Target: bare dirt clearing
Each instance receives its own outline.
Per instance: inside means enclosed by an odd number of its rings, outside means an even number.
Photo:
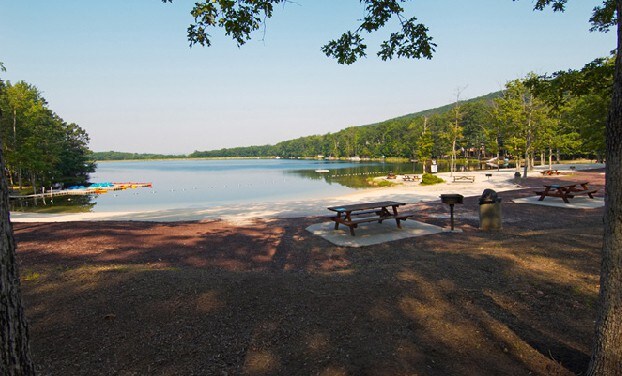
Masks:
[[[505,230],[497,233],[478,231],[478,198],[466,198],[464,205],[456,205],[456,225],[465,232],[424,236],[356,249],[338,247],[304,230],[322,218],[258,220],[252,224],[238,226],[222,221],[162,223],[123,222],[15,223],[22,284],[35,361],[41,374],[200,375],[242,374],[255,375],[411,375],[568,374],[584,372],[588,364],[598,288],[603,209],[577,210],[511,203],[512,198],[533,195],[533,189],[501,192]],[[558,180],[588,180],[604,195],[604,175],[598,172],[582,172],[570,177],[559,176],[531,178],[521,184],[532,187]],[[416,220],[447,226],[448,208],[439,202],[411,206],[422,214]]]

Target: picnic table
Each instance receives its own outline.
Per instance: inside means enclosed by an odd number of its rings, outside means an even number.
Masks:
[[[540,171],[542,175],[550,175],[548,176],[555,175],[560,175],[560,172],[557,170],[542,170],[544,171]]]
[[[463,182],[467,182],[474,183],[475,179],[475,176],[456,175],[457,176],[453,176],[453,181],[454,183]]]
[[[419,179],[421,178],[417,175],[403,175],[402,179],[403,181],[407,181],[412,182],[421,180]]]
[[[589,182],[582,182],[578,183],[554,184],[548,185],[544,185],[544,191],[538,191],[534,193],[541,196],[537,201],[543,201],[545,197],[557,197],[561,198],[565,203],[569,203],[569,199],[579,195],[587,195],[591,198],[594,198],[593,194],[597,192],[597,189],[591,189],[589,186]]]
[[[400,222],[415,215],[411,213],[398,213],[398,207],[406,204],[404,202],[384,201],[382,202],[374,202],[354,204],[329,207],[328,210],[336,212],[336,216],[332,216],[329,218],[335,222],[335,231],[342,224],[349,227],[351,236],[355,236],[354,228],[358,227],[358,224],[368,222],[375,222],[382,223],[382,221],[389,219],[395,219],[398,228],[402,228]]]

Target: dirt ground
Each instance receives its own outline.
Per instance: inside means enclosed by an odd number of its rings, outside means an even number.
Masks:
[[[456,224],[464,233],[447,233],[407,239],[361,248],[340,248],[304,230],[323,218],[258,220],[251,225],[236,226],[222,221],[167,223],[129,222],[15,223],[24,302],[30,323],[31,347],[39,372],[44,375],[510,375],[563,375],[584,373],[588,363],[597,302],[603,209],[580,210],[511,203],[512,198],[533,195],[533,188],[501,193],[505,228],[500,232],[478,231],[478,198],[466,198],[464,205],[456,205]],[[588,180],[604,195],[604,175],[596,170],[569,177],[535,177],[523,182],[523,186],[540,187],[543,181]],[[411,205],[420,213],[419,221],[448,226],[448,207],[440,203]]]

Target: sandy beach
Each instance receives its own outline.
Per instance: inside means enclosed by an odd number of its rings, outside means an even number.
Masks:
[[[545,176],[536,172],[516,186],[499,176],[476,176],[476,183],[442,184],[431,189],[407,186],[370,190],[333,200],[403,199],[407,202],[431,199],[409,205],[417,215],[415,221],[438,227],[448,226],[448,207],[437,199],[440,193],[459,192],[467,196],[456,208],[457,232],[444,232],[395,240],[357,248],[336,245],[306,230],[311,226],[326,223],[328,200],[258,205],[251,214],[235,208],[220,212],[162,214],[161,221],[152,213],[117,214],[131,220],[97,220],[50,223],[14,223],[26,316],[29,320],[32,353],[40,374],[139,375],[381,375],[567,375],[582,374],[587,367],[597,305],[603,206],[588,209],[516,203],[534,196],[534,187],[571,181],[588,181],[598,192],[594,201],[602,202],[605,190],[603,169],[567,175]],[[486,186],[501,191],[503,212],[503,231],[479,230],[478,197]],[[355,238],[368,238],[367,229],[361,229]],[[197,215],[198,221],[172,221]]]
[[[57,222],[80,221],[156,221],[161,222],[192,221],[216,219],[229,220],[237,223],[258,218],[293,218],[327,215],[326,207],[351,203],[389,200],[400,201],[411,204],[422,202],[430,202],[439,201],[440,194],[449,193],[459,193],[466,197],[479,196],[486,187],[501,192],[521,188],[514,180],[514,169],[503,169],[499,171],[495,170],[453,173],[457,176],[475,176],[475,182],[452,182],[451,173],[442,173],[436,174],[445,180],[445,183],[425,187],[416,182],[403,182],[400,175],[392,182],[400,183],[394,187],[364,189],[345,195],[319,199],[315,197],[301,197],[296,200],[269,202],[259,202],[252,204],[237,204],[204,208],[187,208],[160,210],[99,212],[67,214],[12,213],[11,218],[12,222]],[[575,164],[576,171],[603,168],[604,164]],[[571,173],[570,165],[566,164],[553,165],[554,169],[564,173]],[[541,176],[540,171],[549,167],[543,167],[530,172],[533,177]]]

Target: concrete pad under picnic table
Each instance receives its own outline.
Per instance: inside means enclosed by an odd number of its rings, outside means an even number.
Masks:
[[[604,206],[604,198],[600,197],[591,198],[587,197],[576,197],[569,199],[570,203],[565,203],[560,197],[546,197],[543,201],[539,201],[540,196],[531,196],[529,197],[521,198],[512,200],[514,203],[523,204],[532,204],[546,206],[576,209],[592,209],[602,207]]]
[[[311,233],[319,236],[338,246],[351,247],[360,247],[378,244],[386,242],[419,236],[435,234],[443,232],[443,228],[429,224],[412,220],[401,221],[401,229],[397,227],[394,220],[387,219],[381,223],[374,222],[366,223],[361,223],[355,230],[355,236],[351,236],[348,226],[341,225],[338,230],[334,229],[335,222],[327,222],[311,225],[305,229]]]

